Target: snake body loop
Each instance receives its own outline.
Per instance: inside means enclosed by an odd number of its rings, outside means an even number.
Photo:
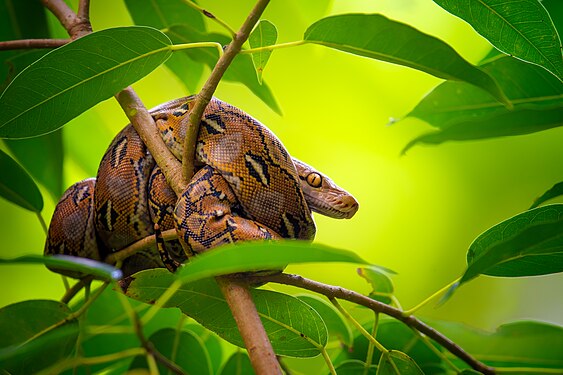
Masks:
[[[351,217],[359,206],[353,197],[332,183],[328,178],[304,163],[290,157],[279,139],[266,127],[241,110],[214,98],[204,112],[197,144],[196,163],[200,168],[179,199],[166,182],[164,176],[133,127],[129,124],[116,136],[103,157],[96,178],[79,182],[69,188],[56,207],[51,223],[45,248],[45,254],[67,254],[100,260],[142,238],[153,234],[155,223],[163,230],[175,228],[188,253],[198,253],[221,244],[244,240],[290,238],[313,240],[316,231],[309,204],[317,211],[335,217]],[[157,107],[151,111],[164,141],[175,156],[181,159],[183,141],[193,97],[184,97]],[[124,274],[129,275],[143,269],[163,266],[157,252],[150,249],[127,258],[122,267]],[[177,240],[166,243],[173,259],[179,262],[186,260],[186,254]],[[326,198],[328,189],[338,198],[331,200]],[[320,198],[321,191],[325,198]]]

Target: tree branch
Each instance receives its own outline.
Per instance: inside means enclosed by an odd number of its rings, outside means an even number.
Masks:
[[[224,54],[220,57],[212,72],[197,97],[193,108],[190,114],[184,142],[184,148],[182,157],[183,175],[183,179],[186,185],[193,175],[194,171],[194,164],[196,147],[200,124],[201,117],[207,105],[210,101],[223,75],[233,60],[240,51],[244,43],[248,38],[252,29],[258,20],[268,4],[270,0],[259,0],[254,7],[240,29],[234,36],[233,40],[227,47]]]
[[[217,277],[216,280],[232,312],[234,318],[247,350],[254,369],[257,374],[282,374],[280,366],[267,335],[264,330],[263,326],[251,296],[249,289],[247,285],[238,283],[226,277]]]
[[[80,0],[78,6],[77,16],[81,19],[84,20],[89,20],[89,16],[90,0]]]
[[[70,39],[23,39],[21,40],[4,41],[0,42],[0,50],[9,50],[24,49],[47,48],[56,48],[68,43],[72,40]]]
[[[304,278],[298,275],[280,273],[280,274],[261,276],[253,276],[246,279],[247,282],[254,283],[258,283],[271,282],[298,287],[322,294],[329,298],[337,298],[349,301],[369,308],[377,313],[383,313],[396,319],[413,328],[431,338],[474,369],[486,375],[491,375],[495,374],[494,369],[480,362],[462,349],[461,347],[439,332],[413,316],[405,316],[402,311],[391,306],[387,305],[355,292],[341,287],[324,284],[316,281]]]
[[[55,15],[72,39],[77,39],[92,32],[91,24],[88,17],[84,18],[79,17],[63,0],[41,0],[44,6],[48,9]],[[81,8],[88,7],[88,1],[85,5],[81,4]]]

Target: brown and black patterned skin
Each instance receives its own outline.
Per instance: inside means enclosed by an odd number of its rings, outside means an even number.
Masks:
[[[304,188],[321,191],[326,188],[320,181],[331,181],[308,166],[291,158],[277,137],[262,124],[237,108],[214,98],[204,112],[197,144],[196,163],[200,168],[179,200],[165,181],[164,176],[134,129],[129,124],[116,136],[100,163],[97,178],[73,185],[61,199],[53,216],[45,249],[45,254],[68,254],[103,259],[112,252],[119,250],[144,237],[153,234],[155,222],[163,230],[176,228],[180,239],[185,242],[190,253],[197,253],[224,243],[243,240],[289,238],[312,240],[315,234],[315,226],[309,206],[303,193]],[[188,116],[193,97],[178,99],[155,108],[151,111],[166,145],[180,160]],[[164,266],[156,251],[148,250],[126,259],[122,266],[125,276],[143,269]],[[340,199],[339,217],[351,217],[357,210],[358,204],[349,194],[334,185],[344,199]],[[187,258],[177,240],[167,243],[173,259],[181,263]],[[74,221],[64,217],[86,215],[90,216]],[[326,211],[330,216],[338,217],[332,208]],[[317,211],[323,213],[323,207],[313,207]],[[87,239],[79,238],[81,233],[87,235]],[[79,230],[68,230],[73,226]]]

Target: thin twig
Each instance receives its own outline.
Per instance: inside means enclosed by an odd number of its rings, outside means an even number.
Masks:
[[[78,6],[77,16],[83,20],[89,20],[89,18],[90,0],[80,0]]]
[[[62,25],[72,38],[72,31],[75,27],[80,21],[78,17],[68,5],[62,0],[41,0],[44,6],[52,12],[57,18]]]
[[[61,299],[62,304],[63,303],[68,304],[72,299],[82,288],[91,283],[94,278],[92,275],[88,275],[83,278],[79,280],[79,281],[66,291],[66,292]]]
[[[194,164],[197,139],[199,133],[200,121],[203,113],[207,105],[210,101],[223,75],[233,60],[240,51],[244,43],[248,38],[252,29],[258,20],[268,4],[270,0],[259,0],[254,7],[238,32],[234,36],[233,40],[227,47],[224,54],[220,57],[212,72],[197,97],[193,108],[190,114],[185,136],[182,160],[183,174],[183,179],[186,185],[193,175],[194,171]]]
[[[280,274],[263,276],[254,276],[247,279],[249,283],[257,283],[272,282],[286,285],[290,285],[322,294],[329,298],[336,298],[346,300],[369,308],[376,312],[385,314],[394,318],[413,328],[431,338],[451,353],[465,362],[474,369],[486,375],[490,375],[495,374],[494,369],[480,362],[465,351],[458,345],[442,334],[413,316],[404,316],[402,311],[393,307],[372,299],[353,291],[337,286],[328,285],[296,275],[280,273]]]
[[[156,249],[156,239],[154,235],[149,235],[118,251],[109,255],[103,262],[110,264],[115,264],[119,261],[121,261],[142,250],[152,248]],[[165,241],[173,240],[178,238],[177,234],[175,229],[170,229],[162,232],[162,236]]]
[[[233,36],[236,34],[236,31],[229,26],[228,24],[210,12],[201,7],[192,1],[188,0],[183,0],[183,2],[187,5],[200,12],[206,17],[213,20],[223,27]]]
[[[56,48],[69,43],[72,39],[20,39],[22,40],[0,41],[0,50],[14,50],[21,49],[52,48]]]

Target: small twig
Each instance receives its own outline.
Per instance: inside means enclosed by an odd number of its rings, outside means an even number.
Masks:
[[[89,18],[90,0],[80,0],[78,6],[77,16],[83,20],[89,20]]]
[[[115,264],[119,261],[123,261],[123,260],[140,251],[151,248],[156,248],[156,239],[154,235],[149,235],[118,251],[109,255],[103,262],[110,264]],[[172,240],[178,238],[175,228],[162,232],[162,238],[166,241]]]
[[[81,279],[75,284],[70,288],[68,289],[61,299],[61,302],[67,304],[65,303],[71,302],[70,301],[82,288],[91,283],[94,278],[92,275],[88,275]]]
[[[22,40],[0,41],[0,50],[10,50],[25,49],[48,48],[56,48],[69,43],[72,39],[20,39]]]
[[[44,6],[52,12],[57,18],[62,25],[68,33],[72,36],[71,32],[74,28],[76,24],[80,22],[77,15],[74,12],[63,0],[41,0]]]
[[[230,34],[234,36],[237,32],[233,29],[225,22],[210,12],[201,7],[192,1],[188,0],[183,0],[184,3],[194,9],[200,12],[206,17],[213,20],[226,29]]]
[[[217,277],[216,280],[231,310],[242,337],[250,359],[254,369],[257,374],[282,374],[280,366],[256,309],[248,286],[239,284],[235,281],[222,277]]]
[[[340,287],[325,284],[296,275],[280,273],[280,274],[263,276],[255,276],[247,278],[246,281],[250,283],[257,283],[272,282],[286,285],[290,285],[322,294],[329,298],[336,298],[346,300],[369,308],[375,312],[382,313],[392,317],[398,320],[424,334],[434,340],[451,353],[462,360],[474,369],[486,375],[490,375],[495,374],[494,369],[480,362],[465,351],[458,345],[442,334],[413,316],[404,316],[403,311],[370,298],[353,291]]]
[[[201,117],[207,105],[210,101],[223,75],[233,60],[240,51],[244,43],[248,38],[252,29],[258,20],[268,4],[270,0],[259,0],[254,7],[238,32],[234,34],[233,40],[227,47],[224,54],[221,56],[197,97],[193,108],[190,114],[187,126],[182,159],[182,165],[183,171],[182,176],[185,184],[187,184],[193,175],[196,146],[199,130]]]

